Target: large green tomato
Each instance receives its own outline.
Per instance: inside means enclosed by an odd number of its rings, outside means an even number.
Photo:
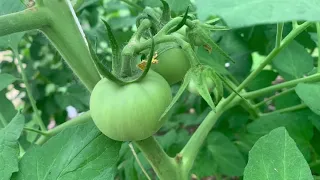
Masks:
[[[119,141],[134,141],[146,139],[158,131],[165,121],[166,118],[159,120],[162,114],[170,103],[172,99],[171,88],[164,78],[154,71],[150,70],[144,79],[139,82],[133,83],[123,86],[121,86],[105,78],[99,81],[93,90],[90,99],[90,110],[93,121],[101,132],[110,138]]]
[[[152,64],[151,68],[155,71],[157,72],[165,78],[170,85],[174,84],[178,82],[182,81],[186,73],[189,69],[190,67],[190,63],[185,53],[180,47],[175,44],[166,43],[161,45],[158,49],[157,47],[158,57],[157,56],[158,63],[156,64]]]

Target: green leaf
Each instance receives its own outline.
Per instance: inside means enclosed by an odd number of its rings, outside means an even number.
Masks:
[[[166,0],[169,5],[170,9],[175,12],[177,13],[186,11],[187,7],[191,4],[190,1],[191,0]]]
[[[312,180],[313,178],[310,170],[308,164],[299,150],[296,145],[296,144],[285,129],[284,127],[279,127],[268,134],[259,139],[249,153],[249,160],[244,172],[244,180],[254,180],[258,179],[260,180],[279,179],[290,180],[294,179],[305,180]]]
[[[48,142],[41,146],[37,146],[28,151],[21,160],[19,165],[20,171],[16,173],[13,179],[38,179],[47,180],[52,179],[71,180],[75,179],[80,180],[94,179],[98,180],[107,179],[113,179],[116,172],[116,164],[118,159],[121,143],[110,139],[101,133],[96,127],[92,121],[87,123],[79,125],[66,129],[49,140]]]
[[[274,114],[263,116],[258,119],[247,125],[247,130],[250,134],[257,135],[257,138],[261,137],[265,135],[275,128],[281,127],[285,127],[289,133],[292,138],[296,141],[300,150],[308,160],[310,158],[310,154],[309,143],[313,135],[313,127],[312,122],[308,120],[308,116],[312,113],[310,110],[301,111],[279,114]]]
[[[24,9],[25,9],[25,5],[20,1],[22,0],[9,0],[11,1],[4,0],[0,0],[0,16],[3,15],[15,12],[20,11]]]
[[[212,175],[212,173],[217,173],[232,176],[241,176],[245,167],[246,162],[245,162],[244,158],[235,145],[223,134],[219,132],[211,132],[207,138],[207,146],[204,148],[202,150],[199,157],[197,157],[192,173],[194,173],[198,176],[202,177]]]
[[[280,75],[286,79],[286,80],[290,80],[302,77],[313,69],[313,60],[311,56],[304,47],[295,41],[292,42],[276,56],[272,62],[276,70],[278,70]]]
[[[16,33],[0,37],[0,50],[3,50],[9,48],[13,49],[17,49],[18,45],[18,44],[24,35],[26,33],[22,32],[18,32],[20,33]],[[0,0],[0,16],[3,15],[16,12],[25,9],[25,5],[19,0],[9,0],[11,1],[4,0]]]
[[[9,85],[13,83],[13,82],[17,80],[18,79],[13,76],[9,74],[0,74],[0,91],[1,91]]]
[[[276,78],[278,74],[275,72],[271,70],[264,70],[260,72],[257,77],[252,80],[248,86],[249,89],[252,90],[256,90],[267,87],[272,85],[272,83]]]
[[[319,83],[311,84],[302,83],[298,84],[295,90],[298,95],[311,110],[315,113],[319,115],[320,115],[320,105],[319,101],[320,95],[320,85]]]
[[[18,140],[20,136],[24,126],[24,116],[19,113],[18,113],[6,127],[2,129],[0,129],[0,162],[1,160],[0,167],[0,179],[3,180],[9,180],[13,172],[17,172],[19,170],[18,166],[19,148]]]
[[[6,124],[8,124],[15,115],[16,113],[15,107],[13,106],[12,102],[7,99],[4,91],[1,91],[0,94],[0,128],[2,128],[6,126]]]
[[[274,23],[281,22],[285,22],[295,20],[320,21],[320,17],[317,15],[320,13],[320,9],[318,8],[320,5],[319,1],[313,0],[309,1],[303,0],[278,0],[274,1],[266,0],[214,0],[216,1],[208,0],[196,0],[197,10],[198,15],[200,19],[204,20],[208,17],[212,15],[217,15],[222,17],[230,27],[236,28],[250,26],[258,24]]]
[[[289,92],[289,93],[282,96],[278,97],[275,99],[273,101],[276,109],[281,109],[297,105],[301,104],[301,100],[300,99],[296,93],[297,92],[291,91],[293,92]]]

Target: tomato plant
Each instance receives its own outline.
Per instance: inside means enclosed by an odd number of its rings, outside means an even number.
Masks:
[[[301,0],[256,1],[214,0],[161,0],[157,1],[135,0],[0,0],[0,179],[26,180],[41,179],[101,179],[132,180],[155,179],[167,180],[206,179],[242,179],[246,180],[283,179],[320,179],[320,150],[319,146],[320,130],[319,113],[320,73],[320,32],[319,3],[315,1]]]

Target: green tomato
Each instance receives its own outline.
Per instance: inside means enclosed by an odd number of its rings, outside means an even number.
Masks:
[[[138,82],[122,86],[119,85],[105,78],[99,81],[93,90],[90,99],[90,110],[93,121],[101,132],[110,138],[119,141],[136,141],[145,139],[151,136],[159,130],[167,118],[160,119],[162,114],[170,103],[172,99],[171,88],[164,78],[154,71],[150,70],[144,79]]]
[[[158,62],[157,64],[152,64],[151,68],[155,71],[157,72],[165,78],[170,85],[172,85],[178,82],[182,81],[186,73],[190,68],[190,63],[184,51],[178,46],[176,44],[172,45],[172,43],[164,43],[166,44],[161,44],[161,48],[157,48],[158,56],[157,58]]]
[[[191,80],[188,86],[188,91],[193,94],[198,95],[199,95],[199,93],[196,87],[196,85],[194,81],[195,80]],[[212,92],[215,87],[214,83],[210,78],[206,78],[206,82],[208,87],[208,91],[211,92]]]

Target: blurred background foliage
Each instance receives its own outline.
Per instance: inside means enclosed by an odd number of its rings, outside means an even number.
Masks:
[[[261,117],[259,121],[255,121],[240,105],[231,109],[222,116],[208,137],[196,161],[192,172],[200,178],[207,177],[208,180],[213,175],[223,175],[228,177],[229,179],[242,176],[247,160],[248,152],[259,137],[264,135],[274,128],[284,125],[298,145],[308,162],[317,160],[320,148],[316,140],[320,137],[319,128],[320,121],[318,116],[308,109],[296,112]],[[89,93],[81,84],[44,35],[36,31],[30,31],[25,34],[19,45],[19,51],[23,56],[23,60],[37,106],[41,112],[41,116],[46,126],[58,125],[89,109]],[[212,38],[237,62],[233,64],[225,64],[221,57],[216,53],[209,54],[201,47],[197,52],[200,60],[221,72],[230,74],[236,81],[241,82],[273,48],[275,43],[276,25],[257,25],[255,26],[227,31],[217,31],[212,33]],[[111,26],[120,45],[124,46],[136,29],[135,19],[145,6],[158,7],[162,6],[159,0],[87,0],[76,12],[88,38],[97,43],[98,55],[103,58],[105,63],[111,65],[111,50],[107,42],[106,30],[100,19],[106,19]],[[185,92],[172,111],[171,118],[157,134],[160,143],[168,154],[173,156],[180,151],[197,127],[211,110],[201,97]],[[299,54],[309,61],[304,62],[287,59],[280,56],[280,60],[267,67],[250,85],[247,90],[256,90],[284,80],[292,80],[310,72],[316,64],[314,53],[316,48],[316,32],[314,27],[310,27],[296,38],[296,42],[286,49],[286,53],[293,55]],[[17,81],[0,93],[0,109],[5,110],[4,116],[9,119],[15,115],[14,107],[23,107],[28,127],[37,128],[31,106],[22,83]],[[127,143],[123,143],[121,151],[117,179],[146,179],[131,153]],[[263,113],[299,104],[301,101],[294,91],[260,108]],[[3,51],[0,56],[0,73],[8,73],[20,78],[16,61],[8,51]],[[183,14],[189,4],[192,12],[197,12],[196,6],[187,0],[167,0],[172,10],[172,16],[177,16]],[[29,132],[19,140],[26,149],[37,138],[35,133]],[[297,74],[287,69],[285,65],[289,61],[299,67],[303,66],[306,70]],[[150,166],[142,154],[137,153],[146,169],[155,177]],[[288,33],[292,28],[291,23],[285,23],[284,34]],[[316,173],[320,173],[320,166],[316,165],[311,169]],[[179,84],[172,87],[173,93],[177,92]],[[253,101],[258,102],[265,97],[260,97]],[[278,119],[290,119],[290,121],[278,121]]]

